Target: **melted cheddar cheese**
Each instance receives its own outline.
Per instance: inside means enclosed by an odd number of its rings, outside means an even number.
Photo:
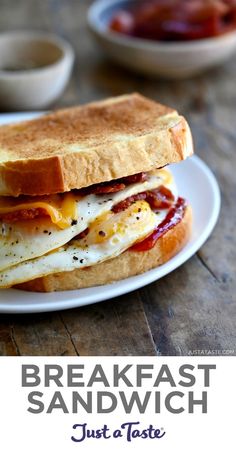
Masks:
[[[34,200],[26,197],[22,200],[22,197],[18,198],[8,198],[0,197],[0,215],[2,215],[24,210],[37,209],[43,209],[46,213],[51,219],[52,223],[56,224],[60,229],[64,229],[70,227],[72,222],[78,218],[77,206],[76,201],[78,201],[78,196],[76,196],[72,193],[66,193],[61,196],[59,195],[43,197],[42,198],[38,197]]]

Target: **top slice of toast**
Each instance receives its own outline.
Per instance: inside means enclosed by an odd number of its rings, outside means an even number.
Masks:
[[[39,195],[59,193],[88,186],[97,183],[103,182],[162,167],[167,164],[181,161],[193,153],[191,133],[186,120],[175,111],[135,93],[58,111],[43,116],[37,119],[0,127],[0,195],[6,195],[17,196],[21,194],[30,195]]]

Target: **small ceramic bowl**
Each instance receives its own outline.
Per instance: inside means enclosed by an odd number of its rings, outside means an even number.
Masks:
[[[47,107],[61,95],[69,79],[74,61],[74,52],[70,44],[60,37],[40,32],[22,31],[17,32],[8,32],[0,34],[0,108],[15,110],[22,110],[39,109]]]
[[[89,27],[97,41],[104,50],[111,58],[124,66],[137,72],[154,76],[160,76],[174,79],[190,77],[222,63],[230,57],[236,49],[236,31],[231,32],[218,37],[186,42],[166,42],[154,41],[130,37],[109,30],[109,24],[112,17],[116,11],[132,7],[138,0],[97,0],[90,8],[88,14],[88,23]]]

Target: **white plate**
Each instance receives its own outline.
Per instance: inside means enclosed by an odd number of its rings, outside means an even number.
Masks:
[[[41,312],[61,310],[83,306],[115,297],[129,292],[142,287],[161,278],[177,268],[190,258],[203,244],[209,236],[215,226],[220,210],[220,192],[216,179],[206,164],[199,158],[194,156],[181,163],[171,166],[178,188],[179,194],[187,199],[192,206],[194,218],[193,225],[193,231],[191,239],[184,249],[168,262],[163,265],[138,276],[128,278],[119,282],[108,285],[73,291],[58,292],[47,294],[33,293],[10,289],[0,291],[0,313],[26,313]],[[0,115],[0,124],[22,119],[27,119],[38,115],[37,113],[29,114]]]

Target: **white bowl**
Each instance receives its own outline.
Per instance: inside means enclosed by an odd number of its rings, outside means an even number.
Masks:
[[[0,108],[17,110],[38,109],[47,107],[61,95],[69,79],[74,61],[74,52],[70,44],[63,39],[47,33],[26,31],[21,31],[17,32],[8,32],[0,34]]]
[[[198,74],[208,69],[219,65],[228,59],[236,49],[236,31],[231,32],[218,37],[186,42],[164,42],[147,40],[129,37],[109,30],[108,26],[113,15],[117,11],[135,4],[138,0],[97,0],[90,8],[88,12],[88,23],[89,27],[97,41],[108,55],[119,63],[127,67],[140,73],[171,78],[184,78]]]

